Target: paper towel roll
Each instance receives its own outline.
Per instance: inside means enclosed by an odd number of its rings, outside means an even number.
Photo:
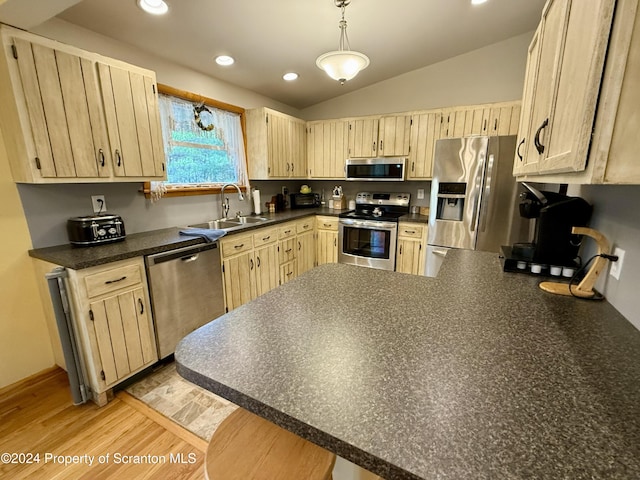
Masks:
[[[253,193],[254,209],[254,213],[256,214],[260,214],[261,212],[261,208],[260,191],[258,190],[254,190]]]

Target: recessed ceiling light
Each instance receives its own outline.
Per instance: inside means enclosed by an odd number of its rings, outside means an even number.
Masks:
[[[471,0],[471,4],[474,5],[479,5],[484,3],[488,0]]]
[[[225,55],[221,55],[215,58],[216,63],[223,66],[227,66],[232,65],[235,61],[233,57]]]
[[[138,0],[137,2],[140,8],[144,10],[145,12],[157,15],[161,15],[167,13],[168,9],[168,5],[162,0]]]
[[[294,72],[289,72],[283,75],[283,79],[287,81],[292,81],[297,79],[298,78],[298,74]]]

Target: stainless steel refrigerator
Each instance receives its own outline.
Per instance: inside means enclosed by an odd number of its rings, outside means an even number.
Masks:
[[[451,248],[479,250],[499,253],[501,245],[510,245],[521,233],[522,226],[517,205],[518,186],[512,174],[516,140],[516,136],[473,136],[469,137],[437,140],[435,150],[433,177],[431,189],[426,271],[426,276],[436,276],[447,250]]]

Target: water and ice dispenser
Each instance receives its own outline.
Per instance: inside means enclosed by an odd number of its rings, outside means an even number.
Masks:
[[[456,183],[444,182],[438,184],[436,219],[437,220],[445,220],[462,221],[464,209],[466,189],[466,183]]]

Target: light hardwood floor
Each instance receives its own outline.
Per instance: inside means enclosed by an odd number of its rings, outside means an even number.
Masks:
[[[72,404],[66,373],[59,368],[21,382],[13,387],[0,390],[0,454],[10,453],[18,463],[8,463],[4,454],[0,462],[0,478],[29,479],[203,479],[204,454],[206,442],[168,420],[124,392],[119,393],[106,407],[98,408],[93,402],[78,407]],[[60,462],[64,456],[76,456],[68,466]],[[93,465],[87,464],[92,459]],[[34,461],[38,454],[38,462]]]

